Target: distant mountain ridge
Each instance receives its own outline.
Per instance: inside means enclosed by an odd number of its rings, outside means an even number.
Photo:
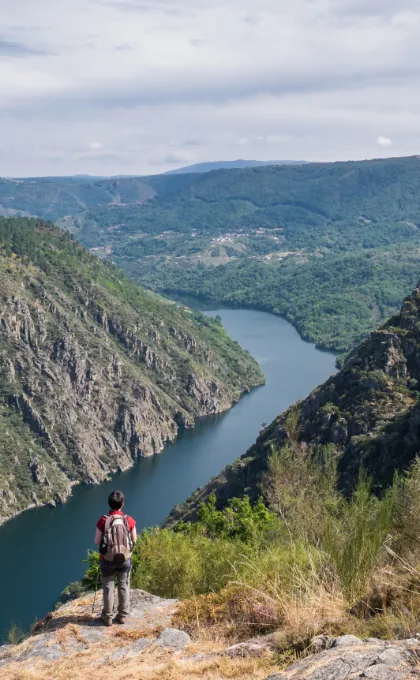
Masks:
[[[233,161],[214,161],[197,163],[166,172],[165,174],[178,174],[201,173],[209,172],[213,170],[232,169],[241,169],[257,167],[284,165],[303,165],[308,163],[308,161],[298,160],[270,160],[266,161],[238,159]]]

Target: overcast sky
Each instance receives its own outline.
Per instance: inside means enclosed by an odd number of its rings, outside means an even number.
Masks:
[[[152,174],[199,161],[237,158],[335,160],[420,154],[420,0],[47,0],[0,0],[0,176],[14,176],[75,174]]]

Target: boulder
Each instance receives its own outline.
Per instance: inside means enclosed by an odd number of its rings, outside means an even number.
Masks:
[[[189,635],[183,631],[173,628],[165,628],[159,636],[156,641],[156,645],[163,647],[169,647],[178,650],[182,649],[191,643],[191,639]]]
[[[260,640],[253,640],[236,644],[231,646],[226,650],[225,654],[231,658],[238,657],[249,657],[260,658],[266,656],[272,650],[272,646],[269,641],[264,641],[263,638]]]
[[[269,675],[265,680],[355,680],[359,679],[394,680],[407,680],[420,677],[418,668],[420,661],[420,644],[417,640],[397,641],[382,641],[378,640],[362,641],[352,636],[344,636],[336,639],[331,648],[297,662],[282,672]]]

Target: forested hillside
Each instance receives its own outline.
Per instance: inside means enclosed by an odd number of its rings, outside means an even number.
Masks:
[[[195,295],[212,302],[259,307],[285,316],[294,323],[303,336],[323,347],[346,351],[398,308],[402,299],[415,284],[420,267],[420,160],[416,158],[376,161],[269,167],[210,172],[139,206],[104,206],[75,223],[77,238],[116,261],[132,276],[154,289],[173,294]]]
[[[246,493],[254,500],[260,494],[261,484],[268,468],[272,450],[282,451],[287,459],[288,451],[299,450],[306,460],[311,460],[322,467],[324,453],[337,464],[339,488],[349,493],[356,486],[361,471],[370,476],[377,493],[393,483],[394,473],[407,470],[416,458],[420,449],[419,423],[420,417],[420,286],[406,298],[399,313],[374,332],[350,354],[341,370],[303,400],[281,415],[263,431],[254,446],[241,458],[195,495],[186,506],[175,512],[173,517],[190,517],[195,515],[198,502],[215,492],[220,504],[225,504],[229,498]]]
[[[196,417],[222,412],[243,394],[264,379],[255,361],[227,336],[221,325],[143,290],[130,281],[113,265],[92,256],[66,234],[50,224],[37,220],[0,218],[0,523],[31,504],[54,503],[65,500],[72,485],[79,482],[96,483],[106,479],[110,471],[129,468],[137,458],[158,453],[167,441],[175,440],[179,428],[192,426]]]
[[[0,210],[9,215],[21,210],[55,220],[95,254],[118,263],[130,276],[156,291],[198,296],[219,303],[255,306],[286,316],[304,336],[323,347],[346,351],[397,309],[403,297],[415,285],[420,267],[420,158],[413,157],[355,162],[259,167],[140,178],[45,180],[0,180]]]

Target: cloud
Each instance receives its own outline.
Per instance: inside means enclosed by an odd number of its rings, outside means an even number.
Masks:
[[[176,7],[174,3],[168,2],[164,0],[104,0],[102,4],[113,8],[121,12],[140,14],[154,13],[158,10],[164,14],[171,16],[181,16],[186,14],[189,12],[184,7]]]
[[[39,49],[23,43],[14,41],[6,40],[0,38],[0,57],[11,57],[26,58],[34,56],[45,56],[52,53]]]
[[[259,0],[257,11],[254,0],[56,0],[16,0],[3,11],[0,44],[0,128],[0,174],[11,175],[83,173],[86,165],[92,174],[119,174],[120,164],[134,175],[190,162],[236,158],[239,146],[246,146],[247,157],[322,160],[371,157],[389,154],[389,147],[378,141],[378,130],[385,130],[395,156],[420,152],[420,3],[416,0],[265,0]]]
[[[417,0],[331,0],[331,8],[334,13],[342,16],[359,17],[381,17],[388,18],[405,12],[418,11],[418,7]]]
[[[188,147],[199,147],[204,145],[206,140],[202,139],[198,139],[192,138],[191,139],[187,139],[183,142],[183,146]]]
[[[380,146],[385,148],[393,145],[393,141],[389,138],[384,136],[378,136],[376,140],[376,143]]]
[[[190,39],[190,44],[198,48],[202,47],[206,42],[206,40],[202,38],[192,38],[194,39]]]
[[[257,14],[251,13],[246,13],[242,18],[242,20],[246,23],[250,24],[251,26],[255,26],[260,22],[260,18]]]
[[[88,144],[88,147],[89,151],[97,151],[102,149],[104,145],[103,144],[102,142],[92,142]]]

